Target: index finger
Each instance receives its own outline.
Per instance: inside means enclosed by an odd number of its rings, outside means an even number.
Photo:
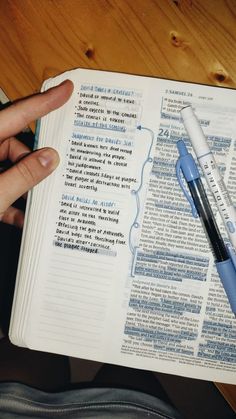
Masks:
[[[66,80],[61,84],[46,91],[46,92],[37,94],[25,99],[19,100],[0,112],[0,142],[5,139],[18,133],[33,121],[62,106],[71,96],[73,89],[73,84],[70,80]]]

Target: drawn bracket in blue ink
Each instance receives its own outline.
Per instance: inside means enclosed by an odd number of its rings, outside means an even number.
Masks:
[[[151,137],[150,140],[150,144],[148,149],[147,156],[142,166],[139,185],[137,189],[136,190],[132,190],[131,193],[135,197],[136,201],[136,214],[133,222],[130,229],[129,236],[129,247],[131,252],[133,256],[133,259],[131,272],[131,276],[134,276],[134,259],[136,259],[135,255],[137,251],[137,247],[135,247],[132,243],[132,232],[136,229],[140,227],[140,226],[138,222],[138,218],[140,213],[140,199],[139,194],[143,186],[144,176],[144,172],[145,166],[153,161],[152,156],[151,158],[151,153],[154,141],[154,134],[152,130],[148,128],[147,128],[140,125],[136,127],[141,131],[141,130],[145,130],[149,132]]]

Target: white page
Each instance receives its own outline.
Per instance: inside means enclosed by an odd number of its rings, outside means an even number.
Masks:
[[[199,219],[193,219],[190,208],[178,184],[175,173],[175,166],[178,156],[176,145],[177,140],[184,139],[190,151],[192,150],[179,114],[180,109],[189,103],[193,105],[202,124],[210,144],[227,182],[229,175],[231,180],[230,188],[234,201],[236,194],[234,178],[235,174],[235,119],[236,115],[235,98],[236,92],[208,87],[169,82],[165,82],[165,88],[160,91],[162,98],[162,106],[153,167],[145,206],[141,237],[137,251],[135,277],[132,281],[122,348],[122,363],[139,367],[215,381],[235,383],[236,361],[236,321],[215,268],[213,257]],[[209,196],[215,211],[215,204]],[[225,239],[225,231],[221,229]]]
[[[30,320],[24,336],[28,346],[51,351],[60,351],[75,356],[103,359],[107,346],[107,331],[110,327],[110,319],[116,324],[119,314],[114,311],[114,302],[122,297],[126,276],[129,269],[130,249],[128,245],[130,229],[136,214],[136,194],[132,192],[141,186],[139,197],[145,194],[146,184],[145,180],[151,169],[151,161],[145,162],[150,157],[153,140],[136,129],[141,117],[146,111],[150,126],[153,122],[149,115],[157,109],[157,98],[149,91],[150,79],[143,79],[142,89],[138,79],[114,74],[108,85],[103,74],[91,74],[80,70],[80,82],[75,84],[75,90],[71,102],[77,113],[73,127],[74,111],[65,116],[64,128],[57,135],[61,157],[61,164],[56,176],[48,181],[49,189],[53,184],[53,193],[49,197],[49,203],[46,209],[40,208],[40,218],[47,223],[47,230],[43,232],[42,225],[35,226],[35,234],[40,245],[36,263],[32,268],[35,285],[31,308],[27,315]],[[102,125],[98,132],[97,120],[91,119],[94,113],[94,109],[100,111],[103,119],[105,114],[110,127]],[[90,120],[97,128],[76,126],[81,121],[91,125]],[[47,118],[41,121],[40,141]],[[86,105],[95,102],[95,93],[90,92],[98,88],[96,101],[99,105]],[[46,135],[54,141],[54,134],[50,132]],[[45,200],[43,188],[41,202]]]

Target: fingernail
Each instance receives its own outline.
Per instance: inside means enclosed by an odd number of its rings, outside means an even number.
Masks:
[[[63,81],[62,82],[55,86],[48,90],[59,88],[57,87],[62,86],[63,86],[63,85],[68,83],[68,80],[72,85],[72,82],[68,79],[67,79]]]
[[[57,86],[61,86],[65,84],[70,80],[68,79],[67,79],[63,81]]]
[[[51,149],[43,149],[38,156],[38,159],[40,163],[42,166],[47,168],[49,167],[53,168],[53,166],[57,166],[59,162],[59,158],[57,153],[55,150]]]

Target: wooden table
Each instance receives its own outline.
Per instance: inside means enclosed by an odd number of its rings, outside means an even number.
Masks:
[[[39,90],[43,80],[60,72],[76,67],[80,67],[140,74],[228,87],[236,87],[236,0],[86,0],[0,0],[0,85],[12,100],[31,94]],[[218,385],[231,404],[236,410],[236,386]]]

